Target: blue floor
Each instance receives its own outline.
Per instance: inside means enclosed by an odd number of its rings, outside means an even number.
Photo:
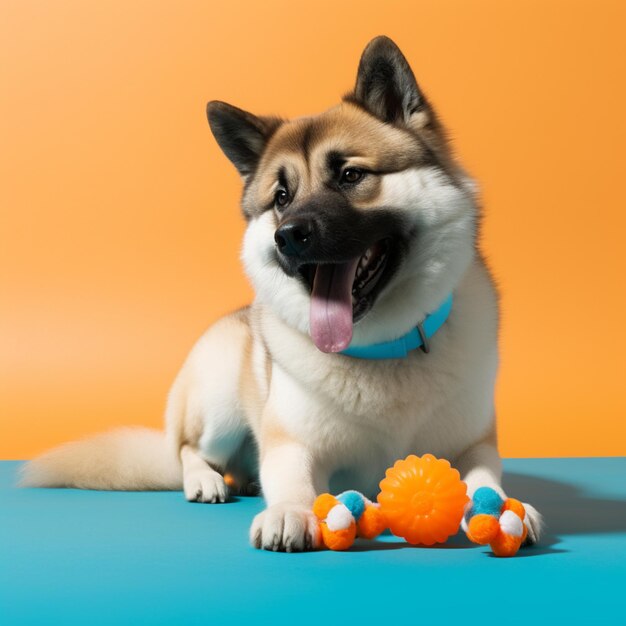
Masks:
[[[531,502],[544,513],[549,530],[542,545],[524,550],[514,559],[498,559],[459,536],[440,548],[413,548],[392,537],[361,543],[349,553],[284,554],[255,551],[247,544],[247,530],[252,517],[263,506],[258,498],[243,498],[224,505],[187,504],[180,493],[114,493],[71,490],[17,489],[13,486],[18,462],[0,462],[0,625],[9,626],[24,624],[98,625],[277,624],[354,626],[389,623],[400,626],[419,624],[538,624],[593,623],[626,624],[626,458],[506,460],[508,494]]]

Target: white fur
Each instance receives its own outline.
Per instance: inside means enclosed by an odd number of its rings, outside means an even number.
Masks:
[[[297,440],[306,441],[309,451],[318,461],[318,475],[327,481],[340,462],[352,469],[351,477],[336,487],[357,489],[373,497],[386,467],[407,454],[428,452],[448,458],[467,456],[468,473],[475,467],[483,456],[499,468],[498,452],[489,457],[492,447],[484,443],[485,453],[478,446],[476,456],[467,452],[468,442],[478,442],[488,433],[493,423],[493,397],[484,391],[493,385],[496,369],[495,326],[495,306],[482,312],[483,320],[468,306],[474,296],[493,297],[480,268],[473,267],[456,293],[456,308],[450,316],[450,323],[441,329],[432,343],[437,346],[429,355],[414,352],[406,362],[378,362],[349,359],[344,367],[329,371],[328,360],[345,358],[319,353],[307,339],[273,318],[266,320],[263,329],[266,340],[274,358],[271,395],[278,410],[281,426]],[[471,488],[499,479],[499,469],[477,475],[477,484]]]
[[[310,298],[301,281],[295,279],[286,275],[276,261],[274,235],[277,225],[276,215],[271,211],[266,211],[261,216],[250,221],[244,237],[241,257],[246,271],[254,287],[257,301],[276,311],[280,317],[286,324],[302,333],[309,334],[309,318]]]

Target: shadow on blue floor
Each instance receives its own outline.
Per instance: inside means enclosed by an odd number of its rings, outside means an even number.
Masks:
[[[514,494],[519,498],[521,493],[524,500],[533,504],[543,515],[547,533],[542,541],[544,545],[558,541],[558,537],[549,535],[550,531],[557,531],[559,535],[573,535],[626,532],[626,501],[620,500],[600,498],[586,492],[575,485],[564,482],[513,473],[507,473],[504,478],[504,486],[507,493]]]

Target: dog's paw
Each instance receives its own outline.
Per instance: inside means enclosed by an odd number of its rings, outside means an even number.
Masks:
[[[183,486],[185,497],[189,502],[214,503],[224,503],[228,498],[229,490],[222,476],[217,472],[208,467],[206,469],[190,471],[184,477]]]
[[[524,519],[524,523],[527,529],[527,536],[524,545],[530,546],[539,542],[543,530],[544,524],[542,516],[532,505],[525,503],[523,504],[526,514]]]
[[[312,511],[300,505],[286,504],[278,504],[269,507],[255,517],[250,530],[250,542],[256,548],[275,551],[295,552],[312,550],[319,546],[319,532],[318,521]]]

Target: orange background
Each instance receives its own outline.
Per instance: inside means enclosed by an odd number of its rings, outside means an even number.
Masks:
[[[624,370],[626,175],[624,168],[626,90],[624,2],[415,0],[408,2],[355,1],[173,2],[110,0],[106,2],[5,0],[0,6],[0,317],[0,458],[26,458],[67,439],[122,424],[160,425],[166,391],[189,347],[211,321],[252,298],[237,257],[244,225],[238,210],[239,180],[211,137],[203,110],[208,99],[222,99],[256,112],[295,116],[323,110],[352,86],[360,51],[371,37],[384,33],[397,40],[448,126],[460,157],[482,184],[485,212],[483,246],[502,289],[502,366],[497,398],[502,452],[508,456],[618,455],[626,453]]]

